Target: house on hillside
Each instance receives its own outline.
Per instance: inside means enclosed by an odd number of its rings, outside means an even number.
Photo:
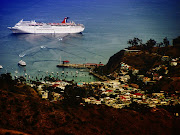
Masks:
[[[138,69],[134,69],[133,67],[132,72],[132,74],[135,75],[139,73],[139,70]]]
[[[144,76],[143,81],[146,85],[147,83],[147,82],[151,81],[151,78],[145,77]]]
[[[170,57],[168,56],[162,56],[161,60],[164,61],[170,61]]]
[[[148,85],[152,85],[156,83],[156,81],[146,81],[145,84]]]
[[[128,64],[121,62],[121,68],[122,70],[126,70],[127,71],[131,68]]]
[[[142,81],[144,77],[144,75],[137,75],[138,80],[141,80]]]
[[[178,60],[177,59],[173,59],[170,61],[170,65],[173,66],[177,66],[178,64]]]
[[[64,99],[63,98],[61,95],[61,94],[53,92],[52,91],[53,100],[55,101]]]
[[[160,92],[161,93],[152,93],[153,96],[160,97],[164,96],[164,93]]]
[[[129,53],[136,52],[137,53],[141,51],[142,50],[134,50],[124,49],[125,53]]]
[[[135,93],[134,95],[133,93],[133,98],[143,98],[141,97],[145,94],[139,93]]]
[[[161,75],[160,77],[158,73],[154,73],[153,76],[153,80],[155,80],[159,81],[162,77]]]
[[[130,76],[128,75],[124,75],[126,76],[121,76],[120,79],[122,82],[127,82],[130,78]]]
[[[48,99],[48,92],[50,91],[45,90],[47,91],[41,91],[42,97],[42,99]]]

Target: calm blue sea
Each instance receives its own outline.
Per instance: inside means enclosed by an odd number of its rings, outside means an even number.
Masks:
[[[57,71],[60,78],[69,80],[73,79],[77,81],[93,81],[97,79],[89,76],[87,72],[79,71],[76,75],[76,69],[65,69],[57,68],[56,65],[59,64],[59,59],[68,60],[72,63],[101,63],[106,64],[111,56],[120,50],[128,46],[126,42],[134,37],[140,38],[145,42],[151,38],[152,38],[158,42],[162,41],[164,37],[167,37],[172,44],[172,39],[180,35],[180,0],[25,0],[1,0],[0,11],[0,63],[4,68],[0,70],[0,73],[10,72],[14,75],[23,75],[26,73],[31,76],[36,76],[41,77],[53,72],[57,75]],[[74,35],[52,35],[24,34],[16,35],[10,33],[12,32],[6,28],[9,26],[14,26],[20,19],[29,20],[35,20],[39,22],[61,22],[65,16],[70,17],[69,21],[73,21],[77,23],[81,23],[85,25],[85,30],[82,35],[78,34]],[[20,67],[16,64],[22,59],[28,64],[25,68]],[[61,74],[62,71],[66,71],[64,75]]]

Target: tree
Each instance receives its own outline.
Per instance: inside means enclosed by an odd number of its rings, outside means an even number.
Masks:
[[[180,47],[180,36],[174,39],[173,40],[173,46],[178,47]]]
[[[155,46],[156,45],[156,41],[153,39],[149,39],[151,40],[148,40],[146,44],[148,48],[151,48]]]
[[[1,74],[0,77],[0,88],[5,89],[13,89],[16,82],[13,80],[12,81],[12,77],[10,73],[5,73],[7,74]]]
[[[134,39],[130,39],[127,43],[133,46],[143,45],[142,44],[142,40],[138,38],[134,37]]]
[[[158,48],[159,47],[162,47],[163,45],[163,43],[161,42],[156,44]]]
[[[166,48],[169,44],[169,41],[166,36],[163,40],[163,42]]]
[[[65,87],[64,94],[64,98],[63,103],[69,105],[75,106],[82,102],[82,97],[85,97],[86,93],[86,92],[85,88],[81,88],[76,86],[68,85]]]

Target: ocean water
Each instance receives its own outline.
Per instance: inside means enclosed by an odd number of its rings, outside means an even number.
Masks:
[[[180,0],[98,0],[21,0],[7,0],[9,1],[2,0],[0,7],[0,63],[4,68],[0,70],[0,73],[10,72],[14,75],[23,75],[26,73],[31,76],[36,76],[41,77],[52,73],[62,79],[81,81],[93,81],[98,80],[92,76],[88,75],[88,72],[78,70],[78,74],[76,73],[77,69],[67,69],[57,68],[56,65],[59,64],[60,60],[68,60],[72,63],[101,63],[106,64],[112,55],[128,46],[127,41],[132,38],[137,37],[141,39],[145,42],[151,38],[159,42],[163,41],[163,37],[167,37],[171,44],[173,39],[180,35]],[[85,31],[81,34],[63,35],[45,34],[13,34],[6,28],[15,25],[20,19],[29,20],[35,20],[39,22],[61,22],[65,16],[70,17],[69,21],[73,21],[77,23],[81,23],[85,25]],[[18,61],[22,59],[28,64],[25,68],[17,66]],[[65,70],[65,74],[61,73]]]

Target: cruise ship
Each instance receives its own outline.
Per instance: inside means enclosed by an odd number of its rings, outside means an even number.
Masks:
[[[7,27],[14,33],[55,33],[53,34],[60,33],[79,33],[83,32],[85,28],[83,24],[76,24],[76,23],[72,21],[73,22],[67,22],[67,19],[70,17],[65,17],[63,21],[60,23],[50,23],[36,22],[35,20],[31,21],[23,21],[23,19],[18,22],[14,27]]]

